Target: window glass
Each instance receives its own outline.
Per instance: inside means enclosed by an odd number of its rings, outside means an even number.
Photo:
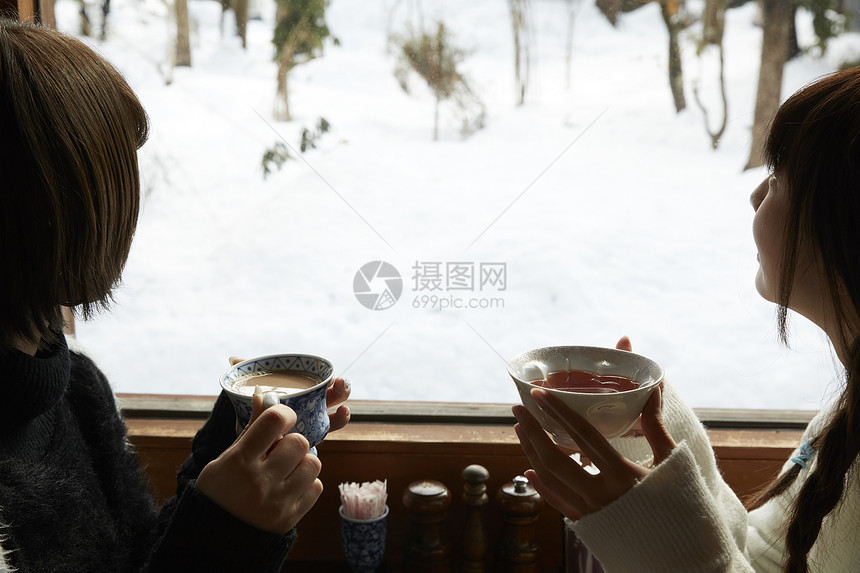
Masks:
[[[279,119],[285,104],[276,98],[279,68],[272,39],[278,5],[268,0],[251,0],[244,49],[233,12],[213,0],[187,0],[190,66],[177,65],[175,7],[153,0],[113,0],[101,40],[101,5],[86,3],[92,30],[87,41],[123,71],[151,116],[152,136],[140,153],[144,201],[135,242],[112,312],[78,327],[78,337],[108,374],[118,392],[214,395],[228,358],[300,351],[328,357],[353,384],[355,399],[515,403],[516,391],[505,370],[505,359],[528,348],[566,344],[612,346],[621,335],[630,335],[635,350],[662,363],[670,379],[694,407],[815,408],[838,374],[822,335],[802,318],[794,318],[791,351],[776,342],[775,308],[755,293],[756,259],[749,194],[767,174],[763,167],[747,169],[763,36],[755,1],[726,11],[723,44],[726,111],[721,107],[719,53],[713,45],[697,52],[704,4],[690,0],[674,18],[688,24],[678,33],[686,108],[677,113],[669,80],[667,28],[657,2],[615,16],[615,26],[591,1],[330,1],[323,16],[303,19],[306,31],[326,23],[329,32],[311,60],[294,41],[294,65],[286,75],[290,121]],[[801,53],[785,65],[781,98],[858,54],[858,33],[842,33],[820,56],[810,14],[800,9],[796,21]],[[80,34],[79,2],[57,0],[58,28]],[[519,50],[516,46],[511,7],[520,10]],[[429,75],[446,72],[434,90],[415,68]],[[726,124],[715,150],[712,141],[726,115]]]

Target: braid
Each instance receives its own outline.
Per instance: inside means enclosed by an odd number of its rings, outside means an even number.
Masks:
[[[800,491],[789,516],[786,532],[786,554],[785,571],[789,573],[806,573],[808,569],[807,557],[819,534],[824,518],[834,510],[843,496],[847,480],[851,473],[853,464],[860,454],[860,344],[855,344],[851,354],[847,374],[847,384],[834,415],[821,433],[811,441],[817,452],[816,468],[810,473]],[[745,501],[749,511],[760,507],[767,501],[784,493],[796,480],[801,470],[800,465],[794,465],[764,489]]]
[[[855,348],[850,363],[847,387],[841,398],[837,411],[822,433],[813,440],[813,447],[818,451],[816,465],[801,489],[790,518],[786,538],[787,555],[786,570],[790,573],[804,573],[808,571],[807,556],[819,534],[823,520],[837,506],[844,492],[846,479],[860,451],[860,430],[858,412],[860,408],[860,390],[858,382],[858,371],[860,355]]]

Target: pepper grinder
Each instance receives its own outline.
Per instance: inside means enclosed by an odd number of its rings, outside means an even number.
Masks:
[[[488,546],[488,536],[484,509],[488,502],[486,482],[489,478],[489,472],[483,466],[475,464],[466,467],[462,473],[465,482],[463,496],[466,508],[463,538],[463,555],[462,572],[467,573],[483,573],[488,570],[486,561]]]
[[[425,480],[411,483],[403,493],[403,502],[410,514],[410,522],[404,570],[409,572],[446,573],[451,570],[450,555],[450,547],[443,525],[451,501],[449,491],[445,485],[437,481]]]
[[[540,549],[536,539],[535,525],[543,503],[540,496],[524,476],[517,476],[498,490],[497,498],[502,516],[502,536],[498,551],[498,570],[513,573],[538,573],[540,568]]]

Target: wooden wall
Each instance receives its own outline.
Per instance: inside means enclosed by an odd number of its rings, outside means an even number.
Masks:
[[[488,492],[491,500],[487,510],[492,535],[497,539],[499,518],[494,499],[497,489],[529,467],[509,424],[376,422],[352,421],[348,427],[329,436],[318,448],[323,467],[321,478],[326,488],[317,504],[300,524],[300,536],[288,559],[294,566],[304,564],[318,571],[343,571],[338,512],[339,501],[337,486],[346,481],[356,482],[388,479],[390,512],[385,571],[401,571],[408,517],[401,500],[404,489],[413,481],[431,479],[445,483],[453,495],[447,526],[455,561],[465,506],[461,500],[463,483],[461,472],[469,464],[481,464],[489,470]],[[728,483],[743,497],[774,476],[800,439],[801,430],[745,430],[719,429],[709,431],[720,466]],[[168,419],[145,417],[127,419],[130,437],[152,482],[155,495],[162,500],[172,495],[175,487],[175,471],[190,451],[190,440],[203,421],[199,419]],[[548,506],[542,510],[537,530],[542,549],[542,571],[559,571],[563,565],[561,516]]]

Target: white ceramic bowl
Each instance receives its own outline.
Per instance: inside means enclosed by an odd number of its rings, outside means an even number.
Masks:
[[[534,349],[519,354],[508,361],[507,370],[517,386],[523,405],[534,415],[558,445],[576,449],[576,443],[550,416],[545,414],[536,403],[529,392],[536,387],[532,382],[544,380],[547,374],[568,370],[580,370],[602,375],[618,375],[631,379],[639,385],[633,390],[609,393],[584,393],[548,388],[542,388],[562,400],[566,405],[586,419],[608,439],[619,437],[631,429],[651,394],[663,379],[663,369],[657,362],[635,353],[609,348],[581,346],[559,346]]]

